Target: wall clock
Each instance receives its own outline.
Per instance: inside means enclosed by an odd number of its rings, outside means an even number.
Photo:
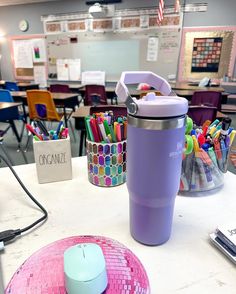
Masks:
[[[27,20],[21,20],[19,23],[19,29],[23,32],[27,31],[29,27],[29,24]]]

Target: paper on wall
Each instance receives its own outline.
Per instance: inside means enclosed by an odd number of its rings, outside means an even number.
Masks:
[[[32,54],[33,58],[33,62],[46,62],[47,60],[46,56],[45,41],[44,39],[33,39],[31,42]]]
[[[80,59],[69,59],[68,62],[69,78],[69,80],[74,81],[78,81],[80,79],[81,69],[81,64]]]
[[[158,51],[158,37],[149,37],[148,41],[147,52],[147,61],[157,61]]]
[[[63,81],[68,81],[69,79],[69,73],[68,60],[66,59],[57,59],[57,79]]]
[[[140,15],[140,28],[148,28],[149,26],[149,15]]]
[[[15,66],[15,68],[33,68],[33,63],[31,49],[31,40],[13,40],[12,44],[13,46],[13,54]]]
[[[101,85],[105,85],[105,72],[103,71],[84,71],[86,72],[82,72],[82,85],[92,84]]]
[[[47,79],[46,72],[46,68],[43,64],[41,67],[41,65],[39,66],[34,66],[34,82],[39,85],[40,88],[46,88],[47,86]]]

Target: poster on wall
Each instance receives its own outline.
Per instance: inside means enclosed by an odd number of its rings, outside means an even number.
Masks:
[[[46,55],[45,44],[45,40],[43,39],[33,39],[31,43],[32,52],[33,60],[34,63],[45,62],[47,61]]]
[[[218,72],[219,68],[221,53],[223,38],[221,37],[218,37],[214,38],[194,38],[193,43],[192,59],[191,72]]]
[[[13,48],[13,52],[14,62],[15,68],[33,68],[33,64],[31,51],[30,40],[15,40],[12,42]]]
[[[68,81],[69,79],[69,73],[68,60],[64,59],[57,59],[57,79],[63,81]]]
[[[81,69],[81,63],[80,59],[69,59],[68,62],[69,79],[69,80],[74,81],[78,81],[80,79]]]
[[[37,65],[39,66],[34,66],[34,82],[39,85],[40,88],[46,88],[47,86],[47,82],[46,69],[45,65]]]
[[[158,51],[158,37],[149,37],[148,41],[147,52],[147,61],[153,61],[151,62],[157,61]]]

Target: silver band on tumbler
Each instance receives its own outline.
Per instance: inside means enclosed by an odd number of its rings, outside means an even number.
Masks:
[[[128,124],[135,127],[140,128],[154,130],[158,130],[175,129],[182,128],[185,124],[186,116],[184,115],[180,117],[167,119],[163,120],[157,119],[148,119],[137,117],[133,117],[135,116],[128,115]]]

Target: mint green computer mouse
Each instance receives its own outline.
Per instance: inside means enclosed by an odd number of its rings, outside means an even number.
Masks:
[[[65,284],[66,290],[68,294],[99,294],[103,292],[106,288],[108,283],[105,260],[102,250],[100,246],[94,243],[81,243],[67,249],[64,253],[64,266]]]

